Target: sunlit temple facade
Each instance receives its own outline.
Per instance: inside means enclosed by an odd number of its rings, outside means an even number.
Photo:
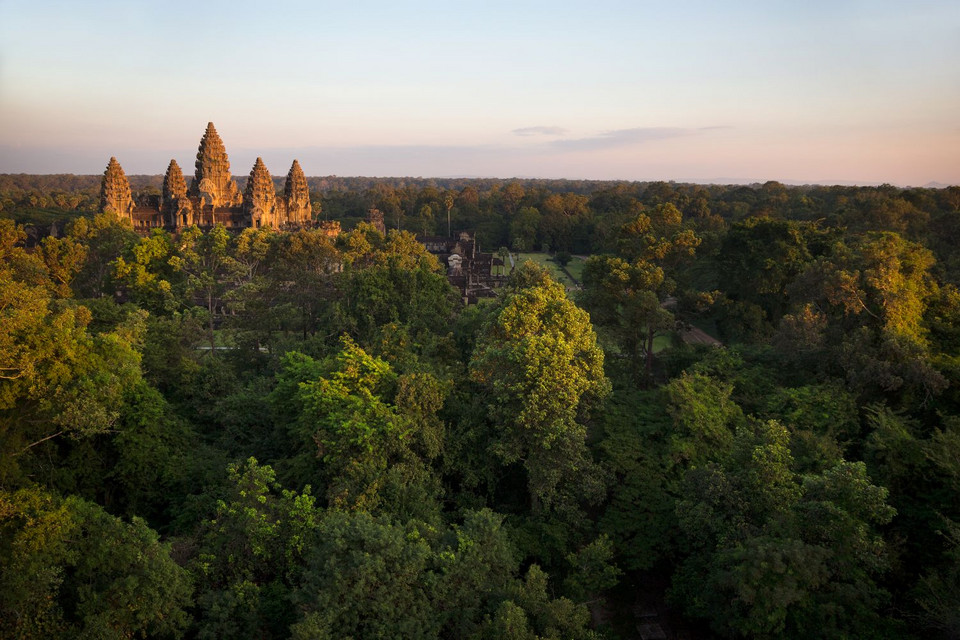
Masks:
[[[282,194],[276,194],[272,177],[261,158],[257,158],[242,194],[230,172],[230,163],[222,141],[211,121],[207,126],[198,149],[194,176],[188,188],[181,169],[175,160],[170,161],[163,180],[162,193],[133,199],[127,178],[116,158],[111,158],[103,177],[101,186],[100,211],[109,210],[130,221],[136,231],[146,232],[153,228],[162,228],[173,232],[195,225],[205,229],[220,224],[229,229],[260,228],[291,229],[309,226],[312,222],[312,210],[306,178],[297,160],[290,167]]]

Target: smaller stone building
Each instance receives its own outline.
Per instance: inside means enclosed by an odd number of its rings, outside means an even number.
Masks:
[[[459,289],[467,303],[473,303],[480,298],[496,296],[496,289],[505,283],[507,276],[493,274],[494,267],[503,266],[503,261],[494,255],[481,252],[474,238],[470,233],[463,232],[454,237],[436,236],[422,236],[417,239],[447,267],[447,276],[452,285]]]

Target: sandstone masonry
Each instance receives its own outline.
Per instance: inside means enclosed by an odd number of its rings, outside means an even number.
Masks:
[[[193,225],[208,229],[219,223],[230,229],[268,227],[276,229],[293,229],[313,225],[312,212],[306,179],[298,162],[294,160],[288,173],[282,196],[276,194],[271,175],[261,158],[257,159],[248,179],[245,193],[241,193],[230,172],[229,158],[222,140],[211,121],[207,126],[198,149],[194,176],[188,189],[182,171],[175,160],[171,160],[164,177],[162,195],[146,195],[134,201],[126,175],[116,158],[111,158],[101,184],[100,210],[113,212],[131,221],[135,230],[146,233],[150,228],[162,228],[175,232]]]

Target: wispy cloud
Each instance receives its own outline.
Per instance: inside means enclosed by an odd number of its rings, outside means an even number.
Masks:
[[[588,151],[635,145],[660,140],[682,137],[694,134],[699,130],[695,129],[672,127],[639,127],[633,128],[607,131],[591,137],[558,140],[551,142],[552,146],[571,151]]]
[[[564,135],[568,130],[555,126],[534,126],[530,127],[520,128],[512,130],[512,134],[519,136],[557,136]]]

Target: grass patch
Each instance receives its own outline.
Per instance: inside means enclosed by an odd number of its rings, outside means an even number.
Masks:
[[[672,337],[669,335],[655,335],[653,343],[653,352],[658,353],[667,348],[672,347]]]
[[[528,259],[547,269],[551,276],[566,287],[571,288],[577,287],[578,283],[571,279],[552,258],[549,254],[543,253],[514,253],[513,255],[517,265],[518,266]],[[579,281],[582,275],[584,260],[580,258],[573,257],[566,267],[570,274]]]
[[[566,268],[577,281],[582,282],[585,263],[585,258],[573,256],[568,264]]]

